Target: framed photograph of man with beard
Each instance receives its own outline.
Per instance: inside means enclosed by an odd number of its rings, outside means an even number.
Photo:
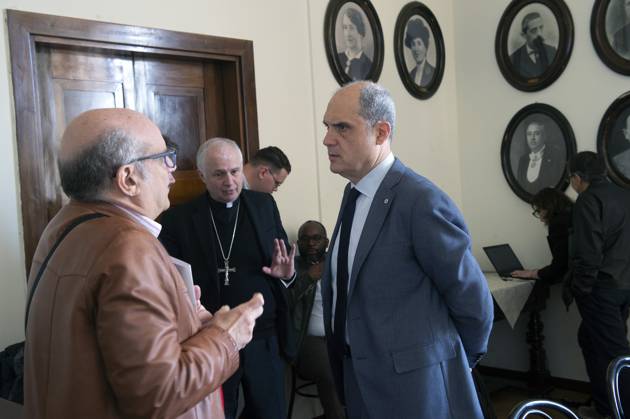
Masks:
[[[626,92],[612,103],[605,113],[599,127],[597,141],[597,149],[599,154],[604,157],[608,171],[608,176],[616,183],[630,189],[630,92]]]
[[[327,7],[324,25],[324,39],[327,58],[335,79],[341,85],[351,81],[360,80],[371,80],[376,82],[380,75],[383,64],[384,49],[382,29],[377,13],[370,1],[366,0],[331,0]]]
[[[510,121],[504,134],[501,149],[501,162],[504,175],[509,185],[516,195],[525,201],[531,203],[533,196],[546,186],[563,190],[568,186],[566,175],[566,166],[568,161],[576,152],[576,145],[574,133],[569,123],[562,113],[550,105],[537,103],[526,106],[517,112]]]
[[[436,92],[442,80],[445,60],[445,51],[442,33],[437,20],[429,8],[420,2],[411,2],[404,6],[399,14],[395,25],[394,40],[394,50],[397,69],[404,85],[411,95],[420,99],[428,99]]]
[[[568,63],[572,51],[574,36],[574,31],[571,13],[563,0],[513,0],[507,7],[502,16],[498,26],[495,41],[495,53],[498,65],[502,74],[511,85],[519,90],[532,92],[542,90],[554,82],[562,73]]]
[[[593,7],[591,17],[591,36],[594,47],[601,60],[611,69],[616,72],[625,75],[630,75],[630,0],[596,0]]]

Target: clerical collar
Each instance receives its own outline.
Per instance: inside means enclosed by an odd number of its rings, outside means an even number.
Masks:
[[[238,202],[240,198],[240,196],[234,201],[226,203],[221,202],[214,200],[208,193],[208,198],[210,203],[212,207],[217,209],[219,210],[226,209],[230,209],[234,207]]]
[[[351,185],[363,194],[369,197],[373,197],[378,189],[382,181],[393,164],[394,164],[395,158],[391,151],[388,156],[359,181],[356,185]]]
[[[124,212],[128,215],[135,221],[141,225],[153,235],[157,238],[161,232],[162,226],[155,221],[135,211],[122,206],[115,203],[113,205]]]

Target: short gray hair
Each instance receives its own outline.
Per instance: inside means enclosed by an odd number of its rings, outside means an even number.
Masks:
[[[58,159],[58,166],[62,188],[68,197],[81,201],[92,201],[100,199],[103,192],[111,188],[114,176],[119,167],[138,157],[145,147],[121,129],[114,129],[101,134],[95,143],[72,158],[66,160]],[[141,176],[143,176],[142,163],[136,162]]]
[[[241,150],[238,144],[234,141],[230,139],[221,137],[214,137],[202,143],[197,152],[196,157],[196,164],[198,170],[205,170],[205,161],[204,157],[207,150],[214,145],[219,144],[223,144],[231,146],[237,150],[239,154],[241,159],[241,164],[243,159]]]
[[[396,119],[396,111],[394,102],[388,90],[374,82],[358,81],[347,84],[345,87],[358,83],[364,84],[360,91],[359,102],[359,115],[366,120],[369,126],[373,127],[377,122],[382,121],[388,122],[391,127],[390,139],[393,137]]]

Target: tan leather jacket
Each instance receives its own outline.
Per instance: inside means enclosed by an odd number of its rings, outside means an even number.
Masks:
[[[63,241],[50,261],[33,298],[26,336],[25,369],[25,419],[107,418],[224,418],[217,388],[237,369],[239,360],[235,342],[225,331],[216,327],[203,327],[187,295],[185,285],[162,245],[143,227],[115,206],[106,203],[90,204],[71,202],[53,218],[42,235],[34,257],[29,278],[29,290],[40,266],[57,238],[70,221],[85,213],[99,212],[109,216],[88,221],[75,228]]]

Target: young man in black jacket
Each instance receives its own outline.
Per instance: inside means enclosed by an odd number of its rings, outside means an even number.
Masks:
[[[569,162],[569,170],[571,185],[578,195],[573,212],[573,252],[571,260],[572,274],[569,287],[575,298],[582,320],[578,333],[578,341],[582,350],[591,384],[594,408],[582,407],[578,412],[582,418],[600,418],[611,414],[607,393],[606,370],[610,362],[617,356],[630,354],[630,348],[627,337],[627,323],[630,306],[630,192],[610,182],[606,177],[606,167],[601,157],[589,151],[577,153]],[[630,409],[630,380],[627,373],[626,385],[622,385],[621,399],[626,401],[626,409]]]

